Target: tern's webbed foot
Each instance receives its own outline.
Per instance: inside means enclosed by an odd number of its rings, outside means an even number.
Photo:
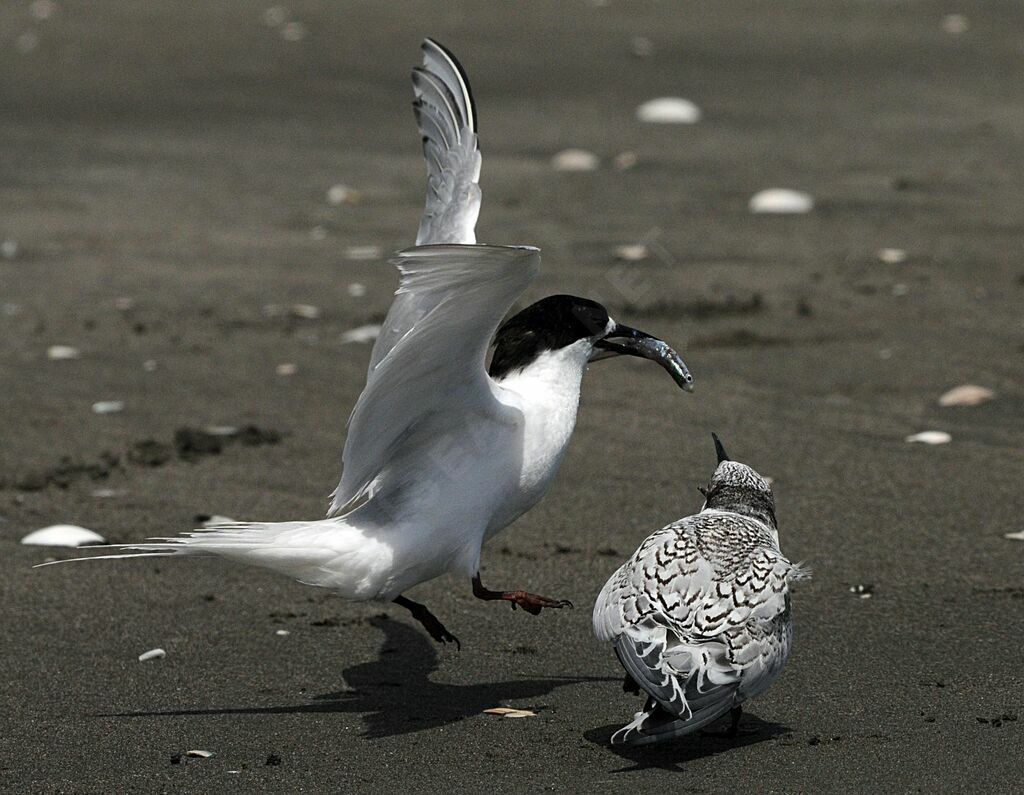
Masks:
[[[483,587],[479,574],[472,579],[473,595],[482,600],[500,600],[509,602],[513,611],[518,607],[533,615],[539,615],[543,608],[559,609],[567,607],[571,609],[575,606],[571,601],[553,599],[520,590],[514,591],[493,591]]]
[[[403,596],[399,596],[393,600],[397,604],[409,610],[412,617],[419,621],[434,640],[442,644],[452,642],[456,644],[457,649],[461,651],[461,644],[458,638],[448,631],[444,626],[429,610],[425,605],[415,602]]]

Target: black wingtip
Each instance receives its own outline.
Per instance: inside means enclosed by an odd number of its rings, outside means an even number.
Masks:
[[[719,438],[715,432],[712,432],[712,437],[714,441],[718,463],[731,460],[728,456]]]

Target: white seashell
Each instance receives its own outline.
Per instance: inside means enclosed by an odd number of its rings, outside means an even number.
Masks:
[[[650,252],[645,244],[629,244],[618,246],[614,249],[615,257],[620,260],[630,262],[641,261],[648,258]]]
[[[225,437],[232,437],[238,434],[239,430],[236,426],[218,425],[211,425],[204,428],[204,432],[214,436]]]
[[[46,527],[32,532],[22,538],[20,543],[24,545],[75,547],[90,544],[102,544],[106,542],[102,536],[91,530],[77,526],[65,524],[60,524]]]
[[[113,400],[107,401],[98,401],[92,404],[92,411],[97,414],[103,415],[110,414],[119,413],[124,410],[125,405],[123,401]]]
[[[97,488],[90,491],[90,496],[94,498],[100,498],[102,499],[120,497],[124,492],[108,488]]]
[[[47,357],[51,360],[65,360],[78,359],[80,356],[80,350],[72,346],[62,345],[52,345],[47,350]]]
[[[754,213],[793,214],[810,212],[814,205],[814,200],[809,194],[794,190],[782,188],[771,188],[759,192],[752,197],[749,202],[749,210]]]
[[[294,304],[290,309],[291,316],[307,319],[316,319],[320,317],[321,313],[320,308],[313,305],[305,304]]]
[[[877,251],[876,255],[881,262],[888,264],[900,264],[906,260],[907,255],[904,250],[897,248],[882,248]]]
[[[1024,541],[1024,530],[1016,532],[1008,533],[1004,534],[1004,537],[1011,540],[1017,540]]]
[[[279,629],[274,632],[278,636],[286,636],[290,635],[290,631],[288,630],[283,629]]]
[[[143,653],[138,656],[138,662],[145,662],[150,660],[166,658],[166,652],[161,648],[156,648],[151,650],[150,650]]]
[[[662,97],[645,102],[636,109],[636,116],[639,121],[649,123],[676,124],[693,124],[700,121],[702,114],[698,106],[689,100],[677,97]]]
[[[600,160],[594,153],[581,149],[571,148],[560,151],[552,157],[551,164],[554,169],[558,171],[572,172],[593,171],[599,167]]]
[[[361,245],[359,246],[351,246],[345,249],[345,258],[354,261],[370,261],[380,259],[383,255],[383,250],[380,246],[374,245]]]
[[[215,756],[214,752],[206,750],[190,750],[185,754],[190,757],[204,758],[209,758]]]
[[[909,443],[922,443],[930,445],[936,445],[945,444],[951,442],[952,438],[949,433],[941,431],[924,431],[906,437],[905,441]]]
[[[967,17],[962,14],[955,13],[946,15],[942,21],[942,29],[947,33],[955,35],[965,33],[969,28],[969,23]]]
[[[380,325],[367,324],[356,328],[343,333],[341,337],[342,344],[357,343],[367,343],[376,340],[380,333],[381,329]]]
[[[952,389],[943,394],[939,399],[939,405],[944,407],[955,406],[974,406],[995,398],[995,393],[990,389],[975,385],[967,384]]]
[[[343,204],[354,204],[358,202],[360,198],[360,193],[356,190],[346,185],[338,183],[330,187],[327,192],[327,199],[330,204],[337,206]]]
[[[276,374],[279,376],[291,376],[296,374],[298,369],[296,364],[292,363],[281,363],[276,368]]]
[[[349,295],[357,298],[365,296],[367,291],[365,285],[358,283],[352,283],[348,285],[347,290]]]

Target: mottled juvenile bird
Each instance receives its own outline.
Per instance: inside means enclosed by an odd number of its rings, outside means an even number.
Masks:
[[[736,735],[744,701],[761,693],[777,678],[789,654],[793,635],[789,582],[809,575],[806,570],[792,563],[780,552],[773,494],[768,482],[749,466],[729,460],[718,437],[714,438],[719,464],[705,493],[706,500],[700,512],[672,523],[648,537],[629,560],[612,575],[600,593],[592,616],[597,639],[611,643],[626,673],[624,688],[629,692],[645,691],[649,698],[632,722],[613,735],[612,743],[638,745],[666,740],[695,731],[731,711],[731,735]]]
[[[393,258],[401,282],[371,355],[366,385],[350,417],[341,477],[325,520],[265,523],[224,523],[152,543],[124,546],[126,557],[145,555],[214,555],[269,569],[355,600],[389,600],[408,609],[437,642],[458,641],[427,608],[404,595],[410,588],[451,571],[469,578],[478,599],[504,601],[533,614],[570,603],[517,590],[490,590],[481,583],[479,567],[483,542],[533,507],[545,494],[562,461],[576,421],[581,381],[588,362],[627,353],[660,363],[682,389],[692,389],[692,379],[682,359],[662,340],[615,322],[598,302],[567,295],[550,296],[522,310],[498,329],[502,319],[536,275],[540,256],[536,248],[475,245],[475,230],[480,204],[477,116],[466,75],[455,57],[429,38],[422,44],[423,66],[413,69],[414,105],[427,166],[427,196],[415,246]],[[495,346],[489,366],[485,359],[493,336]]]

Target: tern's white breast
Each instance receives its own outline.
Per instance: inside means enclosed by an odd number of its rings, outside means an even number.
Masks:
[[[513,372],[496,383],[496,396],[505,404],[518,409],[521,424],[517,438],[519,467],[518,488],[495,515],[487,534],[491,535],[534,506],[545,494],[562,461],[575,426],[579,402],[581,381],[592,346],[588,340],[582,340],[563,348],[543,353],[526,367]]]

